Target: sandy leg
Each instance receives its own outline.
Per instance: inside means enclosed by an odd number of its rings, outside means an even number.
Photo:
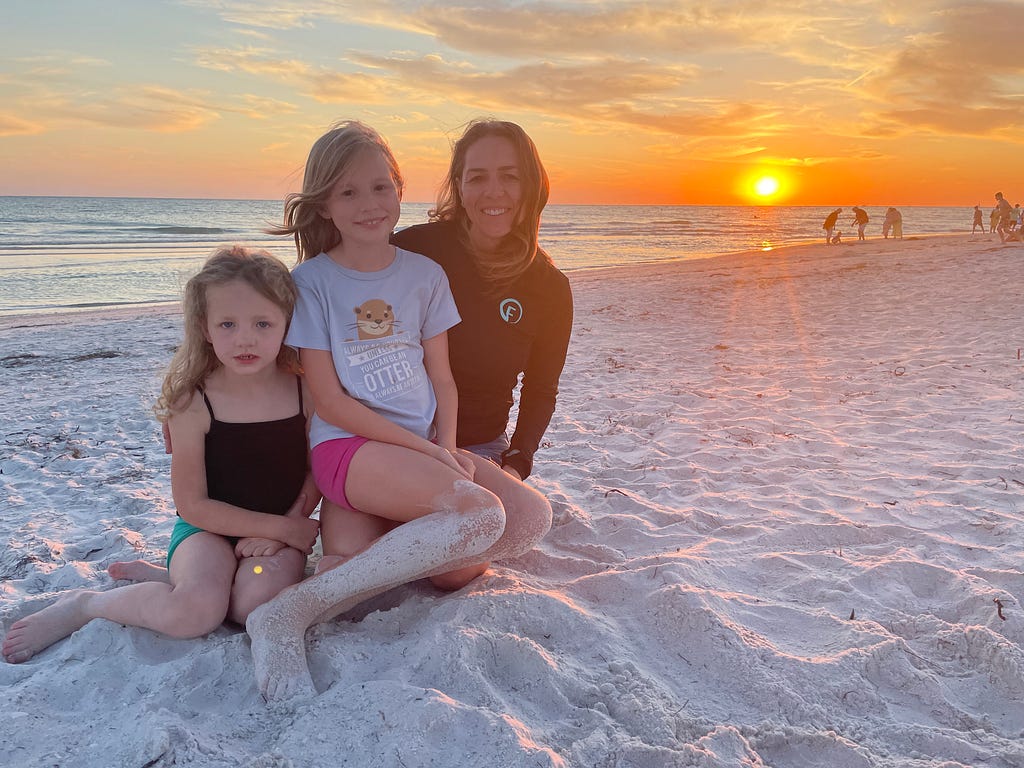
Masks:
[[[3,640],[2,651],[5,660],[10,663],[22,663],[47,647],[71,634],[86,624],[92,617],[85,612],[85,605],[88,597],[94,593],[83,590],[75,590],[63,595],[55,602],[43,610],[15,622]]]
[[[379,539],[363,552],[285,591],[250,614],[246,627],[250,637],[258,687],[268,701],[316,696],[306,658],[304,639],[305,631],[314,621],[330,619],[388,588],[420,578],[446,564],[467,557],[476,557],[497,541],[504,529],[505,515],[500,505],[463,513],[443,512],[431,514],[400,526]],[[470,486],[468,498],[472,499],[475,486]]]
[[[336,567],[349,559],[349,556],[333,555],[324,555],[316,565],[314,571],[314,575],[318,575],[324,572]]]
[[[126,580],[136,582],[146,582],[155,581],[169,583],[169,574],[166,568],[145,561],[138,560],[134,561],[121,561],[112,563],[107,569],[108,574],[115,580]]]
[[[304,639],[305,628],[297,628],[287,615],[273,610],[272,601],[256,608],[250,613],[246,623],[246,628],[251,640],[251,648],[258,687],[267,701],[279,701],[298,698],[307,699],[317,695],[307,663]]]

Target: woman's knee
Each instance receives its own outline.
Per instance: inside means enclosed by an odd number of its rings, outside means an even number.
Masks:
[[[548,500],[541,494],[528,486],[522,485],[513,499],[508,500],[508,522],[506,526],[506,534],[515,539],[522,553],[527,551],[537,544],[550,530],[552,522],[552,508]]]

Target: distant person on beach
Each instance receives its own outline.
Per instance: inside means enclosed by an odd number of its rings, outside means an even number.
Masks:
[[[252,609],[301,579],[318,533],[318,522],[309,517],[321,499],[308,470],[307,433],[309,402],[297,372],[295,353],[282,345],[295,301],[295,289],[287,268],[267,252],[234,247],[216,252],[186,285],[184,299],[185,338],[175,354],[163,384],[156,412],[169,426],[175,449],[171,467],[172,492],[178,515],[167,552],[167,569],[140,562],[111,564],[112,577],[142,582],[101,592],[82,590],[70,591],[48,607],[14,623],[3,642],[2,654],[9,663],[20,663],[96,618],[149,629],[177,638],[195,638],[213,631],[227,618],[243,625]]]
[[[839,216],[842,211],[842,208],[836,208],[826,217],[823,224],[823,228],[825,231],[825,240],[826,244],[833,244],[833,233]]]
[[[1015,218],[1011,225],[1010,229],[1020,229],[1024,224],[1024,210],[1019,203],[1014,206],[1013,214]]]
[[[996,230],[1000,237],[1000,241],[1005,241],[1006,235],[1012,228],[1012,223],[1014,219],[1013,209],[1010,203],[1006,200],[1001,192],[995,193],[996,205],[996,211],[998,215]]]
[[[866,211],[859,207],[854,206],[852,210],[854,214],[854,218],[851,224],[855,224],[857,226],[858,238],[859,242],[865,240],[865,228],[869,221],[869,217]]]
[[[315,695],[305,655],[304,632],[314,622],[328,620],[374,595],[409,581],[431,576],[442,589],[460,587],[483,571],[490,559],[518,555],[532,548],[550,527],[550,507],[543,498],[492,462],[456,448],[457,392],[449,365],[447,330],[461,321],[444,272],[434,261],[388,242],[400,212],[402,177],[388,144],[372,129],[354,121],[339,124],[315,142],[307,161],[302,192],[288,196],[284,225],[273,232],[295,235],[300,263],[292,272],[300,294],[287,342],[298,350],[316,407],[311,432],[313,473],[328,503],[322,508],[324,557],[314,577],[285,591],[247,621],[259,689],[270,700]],[[521,167],[502,164],[502,174],[519,177]],[[476,180],[483,190],[493,189],[493,179]],[[488,204],[485,209],[491,216],[500,206]],[[474,174],[489,173],[474,164]]]
[[[891,230],[895,239],[902,239],[902,215],[900,211],[894,207],[889,207],[886,212],[883,222],[882,230],[884,238],[888,239]]]
[[[998,224],[1000,214],[998,206],[991,211],[989,219],[990,220],[989,229],[989,233],[994,233]]]
[[[983,235],[985,232],[985,226],[983,222],[983,213],[979,204],[974,207],[972,229],[972,233],[973,235],[980,226]]]

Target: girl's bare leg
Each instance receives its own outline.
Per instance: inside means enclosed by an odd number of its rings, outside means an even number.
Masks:
[[[169,583],[169,574],[166,568],[155,564],[140,560],[134,561],[121,561],[112,563],[107,569],[108,574],[115,580],[126,580],[136,582],[161,581]]]
[[[325,498],[322,503],[320,515],[321,527],[320,531],[323,555],[316,568],[317,574],[334,567],[349,559],[365,549],[376,540],[401,523],[373,515],[344,508]]]
[[[118,623],[147,628],[174,637],[184,638],[200,636],[218,627],[226,615],[231,585],[235,574],[236,560],[230,544],[224,538],[203,532],[189,537],[176,549],[171,568],[171,583],[155,581],[129,585],[102,592],[77,590],[68,593],[43,610],[15,622],[3,641],[2,652],[9,663],[22,663],[52,644],[76,631],[94,618],[104,618]]]
[[[404,522],[348,560],[282,592],[275,599],[253,611],[247,621],[259,689],[269,701],[316,694],[305,657],[304,632],[314,621],[332,618],[375,594],[439,571],[452,562],[474,562],[499,540],[505,524],[505,514],[497,497],[426,455],[389,445],[368,442],[353,459],[345,492],[353,505],[370,514]]]
[[[463,450],[464,455],[472,459],[476,468],[474,482],[495,494],[499,499],[506,514],[505,529],[500,539],[474,563],[449,563],[442,573],[430,574],[431,581],[439,588],[451,591],[462,588],[487,570],[491,561],[518,557],[533,549],[550,530],[552,510],[546,498],[536,490],[505,472],[493,462]],[[343,562],[364,549],[399,523],[365,513],[344,509],[325,499],[320,518],[324,556],[317,568],[318,573]]]
[[[474,563],[451,563],[452,568],[442,573],[431,574],[431,580],[439,589],[458,590],[486,571],[491,561],[508,559],[520,556],[533,549],[549,531],[552,519],[552,509],[546,498],[536,490],[505,472],[491,461],[466,451],[461,452],[472,459],[476,468],[474,482],[496,495],[506,512],[506,525],[501,538]]]
[[[231,621],[244,626],[245,622],[252,610],[276,596],[280,591],[301,581],[305,574],[306,556],[296,549],[287,547],[272,556],[243,558],[239,561],[231,593],[228,617]]]

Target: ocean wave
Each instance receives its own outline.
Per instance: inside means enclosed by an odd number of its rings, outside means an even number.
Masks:
[[[138,226],[122,228],[121,231],[130,232],[141,232],[157,234],[181,234],[185,235],[200,234],[225,234],[239,231],[226,228],[216,227],[162,226]]]

